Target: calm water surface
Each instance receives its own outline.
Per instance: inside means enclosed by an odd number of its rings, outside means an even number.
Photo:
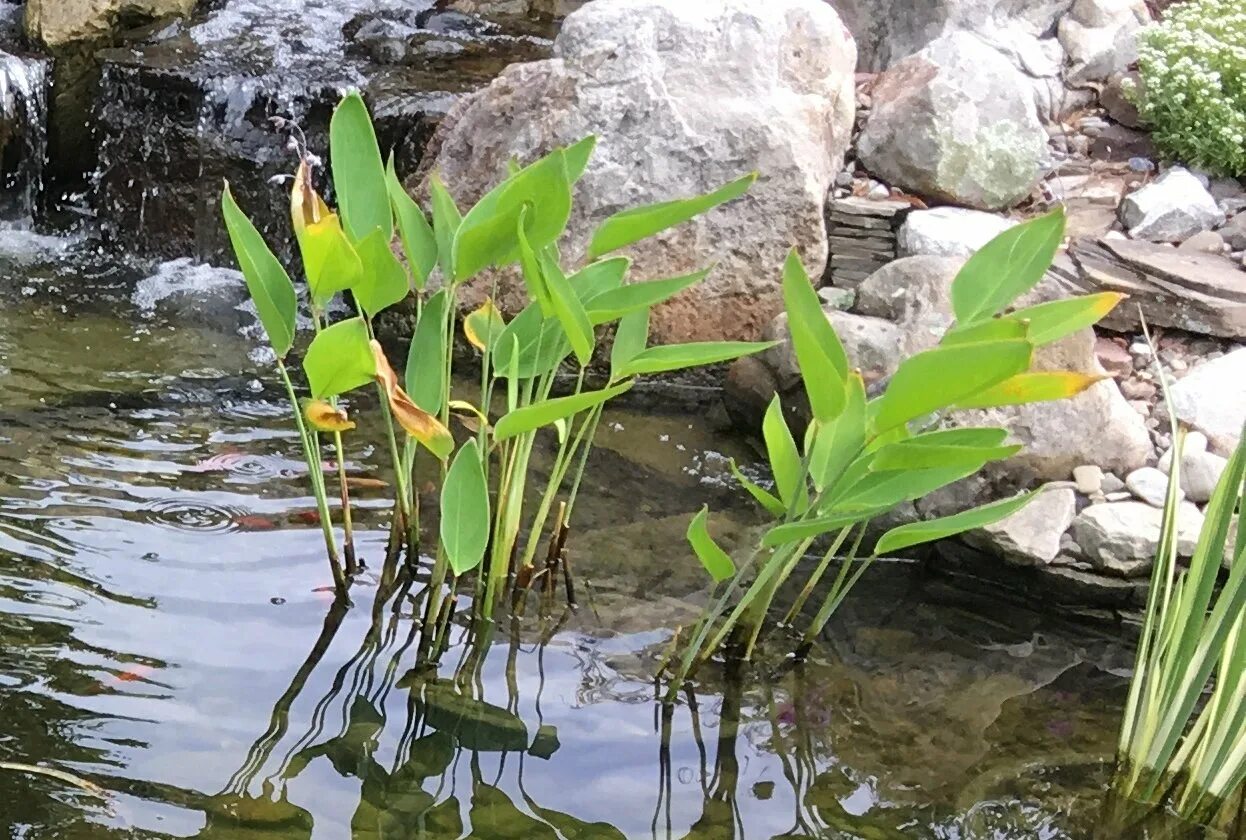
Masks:
[[[691,619],[704,584],[681,540],[689,513],[707,503],[720,512],[728,542],[748,528],[747,508],[726,479],[726,456],[756,460],[744,443],[711,432],[704,417],[616,412],[603,426],[572,548],[582,607],[500,628],[476,679],[452,680],[466,650],[458,635],[439,674],[415,672],[410,598],[375,604],[375,576],[364,574],[349,612],[332,609],[323,548],[283,399],[269,381],[238,276],[180,263],[134,269],[93,254],[91,246],[0,229],[0,761],[41,762],[93,780],[109,793],[103,802],[54,779],[0,771],[0,824],[12,838],[566,838],[1078,838],[1096,816],[1131,656],[1117,641],[1008,607],[968,601],[905,566],[883,567],[864,584],[807,665],[710,674],[665,717],[655,706],[651,668],[673,628]],[[379,567],[388,517],[382,493],[362,494],[360,553]],[[359,476],[384,476],[385,449],[359,435],[349,442],[348,465]]]

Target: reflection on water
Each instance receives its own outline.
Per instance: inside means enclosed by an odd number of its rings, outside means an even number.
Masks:
[[[1079,838],[1095,815],[1112,748],[1128,658],[1117,642],[1008,608],[966,603],[909,567],[881,567],[864,585],[805,665],[782,661],[744,672],[711,672],[667,711],[654,705],[653,666],[674,628],[693,617],[705,584],[682,544],[687,516],[704,503],[739,516],[722,524],[727,542],[749,529],[742,501],[725,480],[725,456],[750,457],[746,447],[711,435],[703,418],[614,415],[603,427],[572,548],[582,606],[485,628],[456,627],[439,671],[414,671],[420,583],[379,575],[389,508],[380,492],[362,498],[360,552],[374,567],[355,589],[352,609],[334,608],[312,501],[306,494],[297,437],[284,425],[285,405],[257,367],[236,276],[176,266],[138,272],[57,243],[51,253],[24,239],[10,251],[0,238],[0,761],[43,762],[99,783],[111,793],[107,807],[55,779],[0,771],[0,821],[9,837],[366,838],[1034,838]],[[360,435],[348,446],[348,469],[361,476],[383,477],[384,446]]]

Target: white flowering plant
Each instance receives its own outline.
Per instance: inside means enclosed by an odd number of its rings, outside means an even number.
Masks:
[[[1170,8],[1164,21],[1140,33],[1139,68],[1142,83],[1134,93],[1142,117],[1150,124],[1155,141],[1162,151],[1187,164],[1221,175],[1246,176],[1246,3],[1241,0],[1190,0]]]

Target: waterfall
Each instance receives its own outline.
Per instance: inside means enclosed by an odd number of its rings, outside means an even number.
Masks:
[[[23,57],[0,51],[0,218],[23,220],[34,217],[37,200],[43,187],[43,174],[47,151],[48,63],[43,59]]]

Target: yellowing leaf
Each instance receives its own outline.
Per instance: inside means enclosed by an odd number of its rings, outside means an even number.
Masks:
[[[299,241],[309,288],[314,301],[321,305],[338,292],[353,288],[363,278],[363,267],[360,257],[348,240],[337,215],[330,212],[305,228]]]
[[[441,460],[446,460],[454,450],[454,440],[450,431],[433,415],[418,407],[398,384],[397,376],[389,363],[379,342],[372,340],[371,347],[376,364],[376,379],[383,387],[393,415],[402,428]]]
[[[494,344],[506,326],[506,322],[491,298],[486,298],[482,305],[470,313],[464,318],[463,327],[464,334],[468,341],[477,349],[483,352]]]
[[[1100,381],[1111,377],[1073,372],[1043,372],[1018,374],[955,405],[959,409],[985,408],[1053,401],[1074,397]]]
[[[330,214],[330,210],[311,184],[310,175],[310,168],[306,160],[302,160],[297,170],[291,195],[291,210],[293,226],[297,237],[301,238],[306,227],[318,222]]]
[[[350,420],[345,410],[334,406],[325,400],[305,400],[303,408],[304,416],[309,423],[318,430],[328,432],[341,432],[356,429],[356,424]]]

